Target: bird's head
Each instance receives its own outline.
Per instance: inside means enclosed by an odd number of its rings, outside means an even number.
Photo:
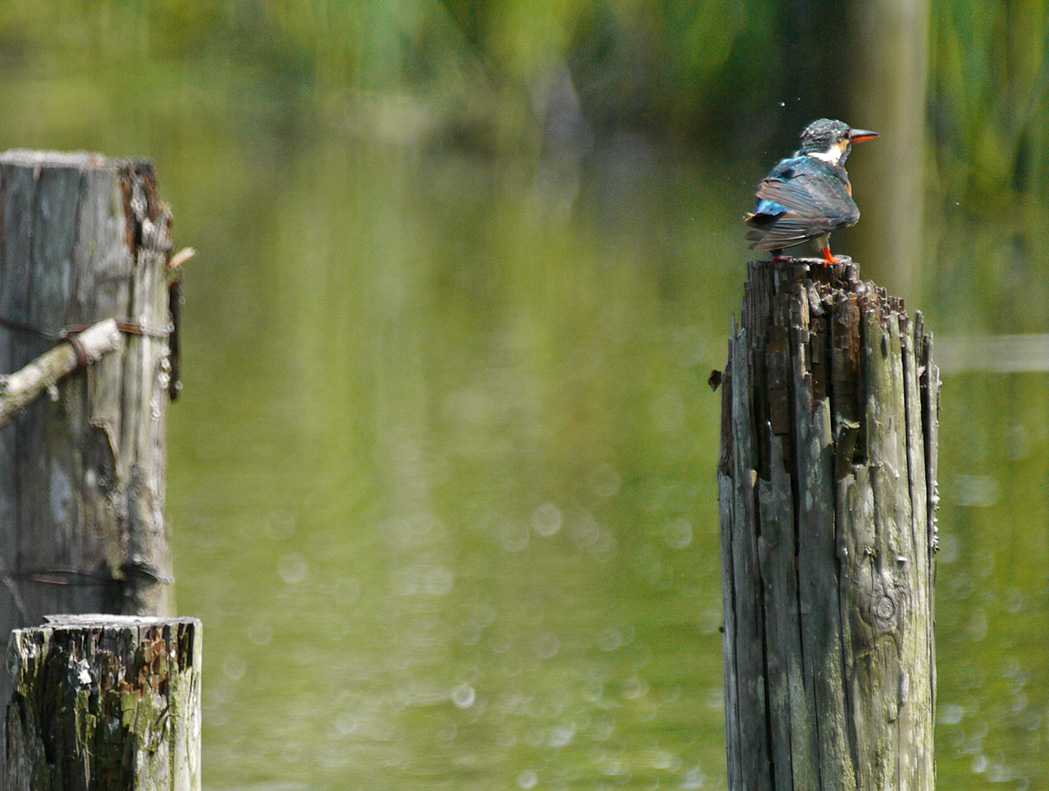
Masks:
[[[851,128],[840,120],[820,119],[809,124],[801,133],[801,147],[797,153],[814,157],[835,165],[844,165],[853,144],[863,142],[877,138],[878,134],[871,131]]]

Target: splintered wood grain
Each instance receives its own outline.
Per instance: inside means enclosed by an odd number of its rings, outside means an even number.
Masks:
[[[900,301],[860,279],[852,262],[828,267],[756,262],[749,266],[740,328],[733,327],[725,379],[721,459],[719,466],[725,599],[726,713],[730,789],[874,789],[901,787],[931,791],[935,782],[932,739],[935,686],[933,611],[936,432],[940,383],[921,316],[911,322]]]
[[[813,715],[816,753],[812,757],[819,783],[813,782],[809,787],[846,788],[855,780],[848,754],[846,713],[841,691],[843,662],[838,598],[833,477],[834,472],[831,410],[824,386],[822,398],[817,393],[818,378],[826,377],[825,350],[829,349],[827,313],[819,304],[819,315],[813,315],[809,295],[815,287],[796,282],[793,287],[791,320],[793,428],[797,446],[795,472],[799,538],[797,558],[802,646],[806,679]],[[796,789],[806,787],[802,782],[795,785]]]
[[[724,607],[725,655],[725,695],[727,762],[728,783],[731,788],[738,788],[742,782],[742,752],[740,747],[738,685],[736,663],[736,606],[733,531],[722,530],[721,534],[722,582]],[[735,485],[737,460],[740,453],[733,438],[734,424],[727,421],[722,423],[721,457],[718,476],[720,521],[722,525],[733,525],[737,519],[736,512],[742,506],[737,501]],[[735,385],[733,373],[734,362],[731,356],[735,348],[736,325],[733,321],[730,355],[723,378],[722,389],[723,411],[730,414],[736,409],[733,403]]]
[[[777,650],[766,651],[768,671],[768,719],[771,731],[770,748],[772,753],[775,788],[818,787],[818,768],[815,761],[816,726],[811,684],[805,674],[800,618],[805,617],[799,611],[799,580],[794,564],[797,555],[795,513],[791,496],[792,487],[788,471],[782,461],[781,439],[773,433],[770,444],[773,459],[768,480],[758,479],[759,523],[759,555],[764,597],[764,610],[768,640]]]
[[[926,534],[929,557],[933,557],[938,548],[938,528],[936,511],[939,503],[938,478],[938,438],[941,386],[939,369],[933,362],[933,336],[925,332],[923,316],[918,312],[916,323],[915,339],[916,351],[919,360],[918,377],[922,408],[922,437],[926,470]],[[925,572],[927,576],[926,586],[929,592],[930,630],[929,652],[930,656],[932,710],[936,710],[937,671],[935,641],[932,637],[936,610],[934,597],[936,573],[936,565],[931,559]]]
[[[766,697],[765,663],[762,647],[766,643],[764,619],[761,607],[761,580],[759,570],[754,490],[756,479],[753,462],[752,425],[749,420],[734,423],[733,446],[736,450],[732,472],[733,512],[738,529],[728,535],[731,548],[733,578],[732,583],[735,608],[733,638],[736,644],[734,655],[736,684],[733,696],[736,709],[732,724],[739,746],[740,779],[754,778],[753,787],[757,789],[774,788],[768,775],[769,749],[766,720],[752,717],[752,711],[765,709]],[[749,413],[750,385],[746,343],[739,343],[733,349],[733,411]]]

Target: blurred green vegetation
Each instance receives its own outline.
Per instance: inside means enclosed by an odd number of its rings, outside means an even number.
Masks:
[[[853,3],[824,0],[796,3],[767,0],[548,0],[233,0],[223,3],[145,2],[129,0],[69,0],[0,5],[0,69],[6,77],[40,77],[42,89],[70,90],[47,82],[51,75],[90,65],[110,69],[122,101],[139,102],[146,93],[169,93],[193,102],[226,100],[230,95],[266,108],[265,118],[289,145],[316,120],[294,111],[305,104],[336,111],[330,118],[342,124],[347,110],[360,129],[482,149],[542,145],[543,124],[559,75],[569,74],[579,101],[579,119],[600,135],[625,130],[679,143],[749,151],[796,131],[818,107],[823,114],[843,113]],[[931,5],[929,105],[938,181],[944,190],[992,204],[1003,190],[1022,191],[1044,185],[1049,167],[1049,124],[1045,123],[1049,90],[1049,9],[1043,0],[942,0]],[[79,92],[83,104],[115,101],[96,92]],[[4,112],[19,113],[18,102],[8,102]]]
[[[1010,205],[1001,200],[1003,194],[1031,192],[1044,198],[1049,170],[1049,125],[1045,124],[1049,110],[1049,6],[1042,0],[948,0],[937,3],[932,28],[930,106],[939,177],[947,195],[973,199],[982,211]]]

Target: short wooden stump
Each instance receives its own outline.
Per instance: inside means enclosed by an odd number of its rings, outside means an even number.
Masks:
[[[200,790],[201,678],[201,621],[191,618],[164,618],[108,615],[48,615],[43,626],[12,631],[6,664],[15,690],[7,707],[7,789],[168,789],[182,791]]]

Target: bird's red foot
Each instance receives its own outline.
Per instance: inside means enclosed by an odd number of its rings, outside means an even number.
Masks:
[[[829,247],[823,248],[823,256],[825,265],[840,263],[842,260],[834,256]]]
[[[791,256],[779,254],[781,255],[773,255],[771,259],[772,262],[791,262],[795,259]]]

